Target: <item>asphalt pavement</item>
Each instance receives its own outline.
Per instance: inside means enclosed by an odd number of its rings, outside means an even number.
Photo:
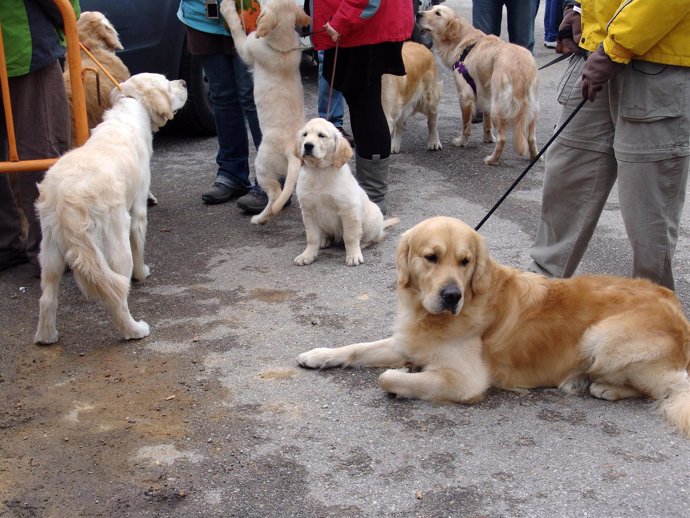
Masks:
[[[677,434],[648,400],[606,402],[545,389],[520,392],[492,391],[483,403],[467,406],[391,398],[375,382],[382,369],[301,370],[294,361],[297,354],[311,348],[378,339],[389,335],[396,307],[394,250],[402,231],[435,214],[455,216],[475,226],[528,163],[508,147],[498,167],[485,166],[482,160],[493,147],[482,142],[480,125],[475,125],[468,148],[456,148],[449,143],[461,130],[459,106],[449,71],[440,69],[445,89],[438,123],[443,150],[426,151],[426,121],[419,115],[409,121],[400,154],[392,157],[388,213],[401,219],[381,243],[364,250],[364,265],[347,267],[342,246],[324,250],[313,265],[298,267],[292,261],[305,247],[305,234],[296,200],[271,223],[258,228],[232,203],[208,207],[199,197],[213,182],[216,140],[156,136],[152,188],[160,203],[150,210],[146,256],[153,275],[134,285],[129,298],[133,315],[150,323],[151,335],[142,341],[122,342],[101,305],[84,299],[69,273],[62,281],[58,314],[59,343],[45,348],[31,344],[38,314],[39,282],[24,265],[0,274],[0,517],[86,516],[139,517],[323,517],[557,517],[682,517],[690,510],[690,440]],[[495,259],[515,267],[526,267],[539,215],[543,163],[538,163],[481,230]],[[631,256],[614,192],[578,273],[628,274]],[[547,142],[559,117],[555,94],[563,63],[541,71],[539,143]],[[690,302],[688,216],[685,212],[675,262],[678,294],[687,312]],[[316,69],[305,62],[303,73],[309,117],[316,115]],[[543,46],[543,6],[538,19],[535,58],[540,65],[556,56]],[[469,17],[469,0],[447,0],[446,4]]]

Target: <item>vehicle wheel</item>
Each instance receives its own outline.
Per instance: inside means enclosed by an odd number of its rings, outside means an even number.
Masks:
[[[177,113],[169,126],[171,130],[194,134],[201,136],[209,136],[217,134],[212,109],[208,95],[208,86],[199,57],[190,55],[186,50],[186,45],[184,45],[180,65],[180,78],[186,81],[188,93],[188,99],[186,105]]]

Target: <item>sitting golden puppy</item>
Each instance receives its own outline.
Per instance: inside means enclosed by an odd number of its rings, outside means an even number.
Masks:
[[[488,387],[510,388],[558,387],[570,393],[587,391],[594,397],[610,400],[646,396],[659,401],[668,420],[690,436],[690,326],[674,293],[647,280],[592,275],[566,279],[552,279],[506,267],[491,259],[481,236],[466,224],[454,218],[440,217],[425,220],[402,235],[397,253],[399,307],[395,333],[391,338],[332,349],[317,348],[297,356],[300,366],[315,368],[349,366],[412,367],[411,371],[390,369],[382,373],[378,382],[385,391],[405,397],[470,403],[482,400]]]
[[[299,265],[310,264],[317,258],[319,248],[325,248],[336,242],[344,242],[346,250],[346,265],[354,266],[364,262],[361,249],[384,238],[384,229],[399,222],[398,218],[384,219],[382,212],[376,204],[370,201],[366,193],[358,184],[347,163],[353,153],[349,144],[335,126],[324,119],[316,118],[309,121],[298,133],[295,153],[302,163],[298,176],[296,189],[307,237],[307,246],[304,252],[295,258],[294,262]]]

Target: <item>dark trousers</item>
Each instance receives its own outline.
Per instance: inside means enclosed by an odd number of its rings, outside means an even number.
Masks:
[[[56,61],[50,65],[23,76],[9,78],[10,96],[18,154],[21,160],[50,158],[59,156],[69,149],[70,125],[68,104],[60,64]],[[13,173],[15,192],[11,187],[9,174],[0,174],[0,267],[25,253],[29,261],[37,264],[41,238],[40,222],[34,207],[38,195],[37,184],[43,179],[44,171]],[[4,112],[0,104],[0,161],[9,159]],[[22,229],[19,207],[25,215],[28,226],[26,237]]]

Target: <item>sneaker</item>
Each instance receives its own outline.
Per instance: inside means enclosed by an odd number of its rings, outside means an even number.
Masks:
[[[221,183],[215,182],[209,191],[204,192],[201,197],[205,204],[217,204],[226,202],[234,197],[241,196],[247,193],[248,189],[242,188],[231,187]]]
[[[556,47],[556,41],[545,41],[544,44],[545,47],[555,49]]]
[[[252,215],[259,214],[264,210],[268,202],[268,195],[257,185],[255,185],[243,196],[238,199],[236,203],[237,207],[247,213]],[[291,205],[291,196],[284,205],[286,207]]]
[[[346,139],[352,148],[354,148],[355,147],[355,143],[354,138],[350,134],[346,132],[342,126],[338,127],[337,128],[345,139]]]

